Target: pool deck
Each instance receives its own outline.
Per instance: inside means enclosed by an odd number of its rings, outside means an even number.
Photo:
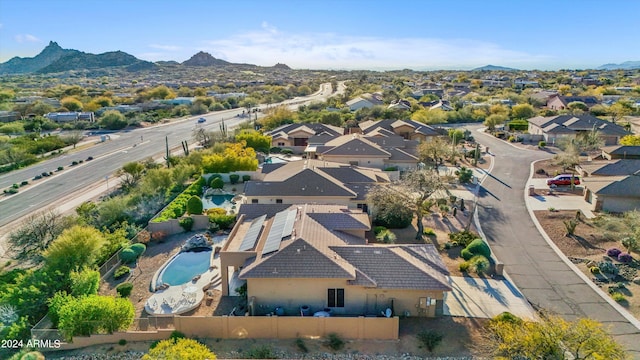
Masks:
[[[192,310],[198,307],[204,299],[206,295],[206,291],[212,289],[221,289],[220,274],[220,255],[212,253],[211,267],[205,273],[201,274],[197,280],[188,282],[182,285],[172,286],[162,290],[158,290],[150,296],[145,305],[145,310],[148,314],[157,316],[166,315],[178,315]],[[224,242],[213,245],[216,246],[223,246]]]

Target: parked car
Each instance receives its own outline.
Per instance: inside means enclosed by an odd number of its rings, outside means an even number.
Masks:
[[[206,118],[201,118],[203,117],[199,118],[197,122],[199,123],[203,123],[206,122]]]
[[[562,174],[547,180],[547,185],[550,186],[563,186],[570,185],[572,184],[572,180],[573,178],[573,183],[574,185],[578,185],[580,184],[580,180],[578,176],[573,175],[569,174]]]

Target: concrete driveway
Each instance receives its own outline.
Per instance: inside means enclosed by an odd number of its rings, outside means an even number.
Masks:
[[[503,312],[507,311],[522,318],[531,319],[536,319],[536,313],[525,298],[516,287],[507,280],[500,280],[483,278],[461,277],[450,277],[451,292],[446,294],[444,310],[444,315],[483,318],[491,318]]]

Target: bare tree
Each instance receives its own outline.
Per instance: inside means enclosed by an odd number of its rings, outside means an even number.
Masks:
[[[39,262],[41,259],[41,253],[48,247],[51,242],[61,234],[64,229],[70,226],[76,222],[71,216],[64,216],[53,210],[49,210],[33,214],[27,217],[16,230],[12,231],[9,235],[9,242],[17,251],[17,258]]]

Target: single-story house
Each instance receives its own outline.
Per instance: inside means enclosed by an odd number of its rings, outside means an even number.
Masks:
[[[388,183],[390,179],[388,173],[379,169],[360,167],[325,161],[309,159],[284,163],[264,164],[257,176],[260,180],[245,181],[244,192],[244,203],[251,204],[288,204],[309,203],[346,205],[350,208],[358,208],[368,213],[367,194],[372,187],[379,183]]]
[[[346,102],[346,105],[349,107],[350,111],[354,111],[358,110],[362,108],[371,108],[377,105],[384,105],[380,94],[370,94],[366,93],[368,94],[363,94],[357,97]]]
[[[630,146],[620,145],[618,146],[608,146],[602,148],[602,156],[608,160],[617,159],[640,159],[640,146]]]
[[[51,113],[48,113],[43,116],[50,120],[58,123],[76,121],[84,121],[95,122],[95,117],[93,112],[55,112]]]
[[[549,143],[553,143],[563,137],[573,138],[594,130],[598,132],[606,145],[617,145],[622,137],[630,134],[622,126],[598,118],[587,114],[580,115],[561,115],[546,117],[540,116],[528,119],[528,132],[533,135],[542,135],[545,141]]]
[[[239,218],[220,254],[222,274],[223,295],[229,295],[229,268],[241,280],[246,281],[249,315],[260,315],[272,313],[277,309],[286,315],[311,314],[320,310],[338,316],[377,316],[389,309],[396,315],[415,316],[434,316],[443,312],[444,293],[451,290],[447,277],[448,272],[433,244],[369,246],[364,233],[371,229],[367,214],[341,205],[302,204],[285,207],[281,204],[273,205],[243,204],[239,210]]]
[[[595,211],[606,211],[619,213],[636,209],[640,209],[640,159],[616,159],[618,160],[600,161],[596,161],[581,163],[577,168],[582,177],[582,184],[584,187],[584,199],[591,204],[591,209]]]
[[[318,140],[317,135],[327,139],[338,137],[344,133],[344,129],[340,127],[319,123],[297,123],[293,124],[285,124],[264,134],[272,137],[272,147],[288,148],[297,153],[302,153],[309,144],[309,141],[315,139],[316,144]]]
[[[550,97],[547,101],[547,108],[554,110],[563,110],[568,108],[568,104],[574,102],[581,102],[585,104],[589,108],[599,104],[599,102],[597,98],[593,96],[566,96],[557,95]]]
[[[364,135],[371,136],[385,136],[381,133],[377,132],[381,129],[387,130],[386,134],[393,134],[401,136],[405,139],[410,140],[425,141],[436,137],[442,135],[438,130],[433,127],[423,123],[408,119],[407,120],[385,119],[386,120],[372,121],[364,121],[358,124],[358,125]]]

